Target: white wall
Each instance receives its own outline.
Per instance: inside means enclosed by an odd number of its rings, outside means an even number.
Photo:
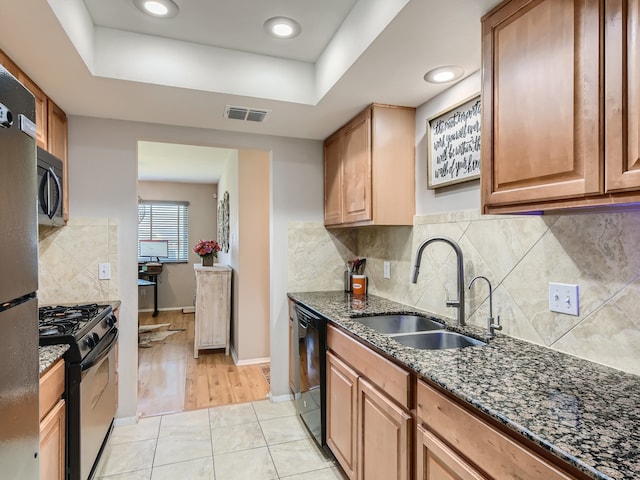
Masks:
[[[479,70],[436,97],[416,108],[416,215],[446,212],[468,209],[480,208],[479,179],[433,190],[427,189],[427,131],[426,127],[428,119],[450,108],[455,105],[480,93],[481,85],[481,77]]]
[[[271,264],[270,281],[271,285],[270,306],[271,390],[274,397],[288,395],[288,316],[286,299],[287,285],[287,226],[291,221],[322,221],[323,195],[322,142],[318,141],[234,133],[222,131],[110,120],[87,117],[69,116],[69,176],[70,216],[117,217],[120,226],[119,233],[120,256],[118,268],[120,276],[120,294],[122,302],[120,352],[120,369],[119,418],[133,417],[136,413],[137,383],[137,165],[136,145],[138,140],[160,141],[231,148],[265,150],[271,152],[271,225],[270,238]]]

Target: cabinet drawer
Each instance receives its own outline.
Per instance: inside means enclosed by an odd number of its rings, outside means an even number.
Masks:
[[[549,480],[567,480],[576,478],[567,474],[460,406],[447,398],[423,381],[417,381],[417,410],[418,422],[431,431],[491,477],[496,479],[509,478]]]
[[[39,419],[42,420],[49,411],[53,408],[63,395],[65,386],[65,365],[64,360],[60,359],[40,378],[39,395]]]
[[[327,332],[327,346],[356,370],[376,385],[390,397],[406,409],[410,409],[411,390],[411,377],[409,373],[350,337],[332,325],[328,325]]]

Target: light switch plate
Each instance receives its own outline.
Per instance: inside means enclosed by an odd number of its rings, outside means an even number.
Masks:
[[[579,315],[579,293],[578,285],[574,284],[566,284],[549,282],[549,310],[552,311],[575,316]]]
[[[110,263],[99,263],[99,279],[102,280],[108,280],[111,278],[111,274]]]
[[[383,274],[383,278],[385,279],[389,279],[391,278],[390,269],[390,262],[388,261],[384,261],[383,264],[383,270],[384,270]]]

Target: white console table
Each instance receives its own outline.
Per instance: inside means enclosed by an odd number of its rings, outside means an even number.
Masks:
[[[198,358],[198,352],[202,349],[225,348],[225,354],[229,355],[230,339],[231,284],[232,269],[228,266],[216,265],[209,267],[205,267],[199,264],[194,264],[196,281],[195,312],[194,358]]]

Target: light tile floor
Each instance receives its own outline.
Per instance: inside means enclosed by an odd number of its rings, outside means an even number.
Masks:
[[[319,449],[296,414],[293,402],[273,403],[267,400],[256,402],[230,405],[140,419],[137,424],[115,427],[97,468],[96,480],[173,480],[178,478],[188,480],[342,480],[346,479],[331,459]]]

